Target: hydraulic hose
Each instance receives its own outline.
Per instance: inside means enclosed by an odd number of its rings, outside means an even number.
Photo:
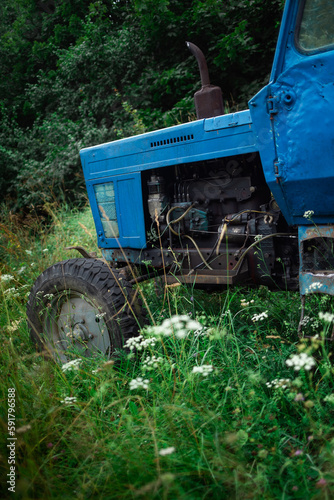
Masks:
[[[167,214],[166,217],[167,226],[168,226],[173,234],[177,236],[181,236],[181,234],[175,231],[171,226],[173,224],[180,222],[194,206],[196,204],[192,204],[179,218],[172,221],[170,221],[170,214],[176,209],[180,209],[184,208],[180,206],[175,206],[170,209]],[[192,242],[196,249],[200,257],[205,265],[209,270],[213,270],[207,262],[201,252],[201,251],[198,246],[194,240],[194,239],[187,235],[182,235],[187,238]]]

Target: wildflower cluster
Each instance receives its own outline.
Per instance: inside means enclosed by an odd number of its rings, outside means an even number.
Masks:
[[[66,397],[60,402],[66,405],[72,405],[77,402],[77,398],[75,397]]]
[[[308,210],[304,212],[303,217],[309,220],[313,217],[314,213],[314,211],[312,210]]]
[[[186,315],[176,315],[172,317],[165,319],[161,325],[157,326],[149,327],[146,331],[150,334],[158,336],[171,336],[175,335],[176,338],[182,339],[188,336],[191,331],[200,332],[204,327],[197,321],[191,319]]]
[[[153,355],[154,356],[147,356],[145,360],[143,360],[142,366],[142,370],[145,371],[151,371],[155,368],[158,368],[158,366],[163,364],[165,360],[161,356],[157,357]]]
[[[279,389],[284,389],[290,386],[291,382],[291,380],[289,379],[275,379],[270,382],[267,382],[266,385],[268,388]]]
[[[106,312],[102,313],[96,314],[96,319],[102,319],[106,314]]]
[[[287,360],[286,361],[287,366],[292,367],[293,367],[295,371],[299,371],[299,370],[303,369],[307,371],[311,370],[314,365],[316,364],[314,359],[310,356],[305,353],[301,353],[292,356]]]
[[[1,282],[6,283],[10,282],[10,281],[14,280],[14,276],[8,274],[4,274],[2,275],[1,276]]]
[[[213,370],[213,366],[211,365],[204,365],[200,366],[196,366],[194,368],[193,366],[192,373],[198,373],[202,375],[203,377],[207,377]]]
[[[81,362],[82,364],[82,360],[80,357],[62,365],[62,370],[63,372],[75,370],[79,370],[80,366]]]
[[[320,312],[319,314],[319,318],[324,321],[330,323],[332,323],[334,319],[334,314],[332,314],[328,312],[322,313],[324,312]]]
[[[143,335],[139,335],[139,336],[128,339],[125,344],[124,347],[130,349],[131,351],[135,350],[140,351],[142,351],[152,346],[152,347],[156,344],[157,340],[155,337],[144,338]]]
[[[130,390],[142,389],[146,389],[146,391],[149,387],[149,381],[148,379],[144,379],[141,377],[137,377],[137,378],[130,381],[129,386]]]
[[[18,319],[20,320],[15,320],[11,323],[12,324],[7,326],[7,330],[9,333],[13,333],[13,332],[17,331],[19,326],[22,321],[22,319]]]
[[[20,295],[19,291],[14,287],[12,287],[5,290],[4,289],[4,294],[6,298],[18,298]]]
[[[329,403],[333,405],[334,405],[334,395],[333,393],[328,395],[324,398],[324,401]]]
[[[241,299],[240,303],[241,307],[246,307],[255,302],[254,301],[253,299],[249,301],[245,301],[247,300],[243,298],[244,299]]]
[[[252,321],[255,322],[262,321],[267,318],[268,318],[268,311],[264,311],[264,312],[257,314],[256,314],[252,317]]]
[[[310,317],[308,316],[303,316],[305,317],[301,320],[300,325],[302,326],[306,326],[312,321]]]

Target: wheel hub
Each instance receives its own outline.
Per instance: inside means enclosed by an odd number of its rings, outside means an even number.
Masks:
[[[107,327],[103,316],[97,307],[84,296],[72,292],[68,294],[60,300],[55,301],[55,312],[58,313],[54,317],[54,331],[58,333],[58,346],[62,346],[64,354],[74,348],[77,355],[87,357],[91,356],[93,352],[100,352],[109,355],[111,350],[111,345]]]
[[[76,323],[72,329],[72,335],[75,340],[80,341],[86,341],[90,338],[92,338],[92,335],[90,335],[88,329],[80,322],[81,323]]]

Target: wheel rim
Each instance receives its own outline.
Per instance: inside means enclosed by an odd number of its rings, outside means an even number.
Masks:
[[[65,291],[53,298],[48,305],[48,309],[44,321],[44,331],[53,353],[56,358],[62,362],[67,362],[69,357],[77,356],[84,357],[90,357],[99,353],[105,355],[110,356],[112,348],[109,334],[105,320],[105,314],[87,297],[81,293]]]

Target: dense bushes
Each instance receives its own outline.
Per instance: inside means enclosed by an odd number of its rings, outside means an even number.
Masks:
[[[225,2],[219,0],[195,1],[165,0],[123,0],[116,2],[109,0],[86,1],[48,0],[37,2],[30,0],[5,0],[1,5],[0,32],[2,43],[0,49],[0,69],[9,77],[0,82],[1,99],[0,163],[1,189],[12,207],[18,209],[59,197],[80,202],[84,185],[77,151],[82,147],[195,118],[192,96],[200,85],[196,61],[187,51],[184,41],[190,40],[200,46],[207,56],[212,82],[222,87],[227,110],[242,109],[247,105],[248,98],[261,87],[268,77],[281,14],[282,0],[249,0]]]

